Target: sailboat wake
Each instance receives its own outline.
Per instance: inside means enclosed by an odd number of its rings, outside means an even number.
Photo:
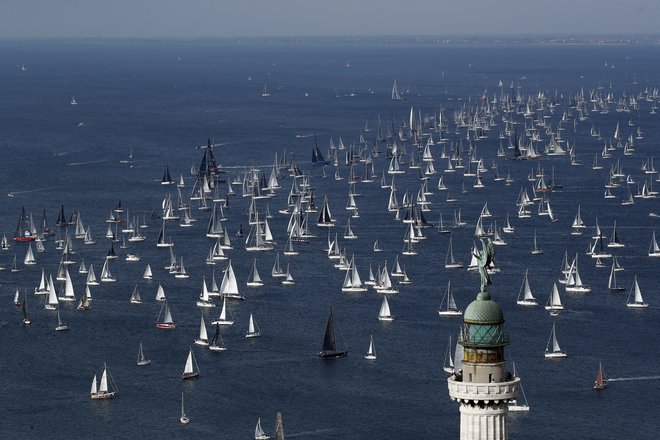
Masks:
[[[618,381],[616,382],[624,381],[628,381],[649,380],[660,380],[660,375],[656,375],[652,376],[641,376],[635,377],[613,378],[608,378],[608,382],[613,382]]]
[[[72,162],[67,164],[67,165],[72,166],[86,165],[90,164],[94,164],[103,163],[109,161],[106,159],[101,159],[101,160],[82,162]]]

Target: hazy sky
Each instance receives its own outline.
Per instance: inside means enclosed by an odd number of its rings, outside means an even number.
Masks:
[[[660,0],[353,0],[83,0],[0,0],[0,38],[101,37],[176,37],[181,38],[194,37],[344,35],[428,35],[571,34],[576,35],[588,33],[609,34],[654,33],[659,31]]]

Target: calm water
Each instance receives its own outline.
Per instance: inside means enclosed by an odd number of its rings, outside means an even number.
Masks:
[[[385,126],[401,124],[413,106],[424,115],[472,107],[484,92],[491,100],[501,79],[506,93],[511,82],[524,94],[547,93],[561,103],[550,119],[554,128],[573,95],[600,87],[618,97],[654,89],[660,70],[660,52],[655,47],[441,47],[334,45],[229,45],[208,43],[4,43],[0,44],[0,152],[1,230],[12,236],[22,205],[39,220],[45,208],[52,228],[62,203],[68,216],[75,209],[98,241],[94,247],[75,240],[76,262],[93,263],[98,275],[110,243],[104,238],[107,215],[119,199],[133,213],[148,216],[147,242],[131,244],[111,266],[119,282],[92,288],[93,310],[84,313],[65,303],[60,312],[72,331],[55,333],[56,315],[43,309],[42,297],[27,295],[32,325],[26,328],[12,300],[16,287],[34,290],[42,268],[56,273],[59,256],[51,238],[36,265],[17,273],[0,272],[2,360],[1,438],[191,438],[250,439],[258,416],[269,433],[277,410],[283,412],[287,437],[334,439],[459,437],[459,406],[449,400],[442,365],[448,336],[457,332],[461,320],[439,318],[436,312],[449,279],[460,307],[465,308],[478,291],[478,277],[469,272],[444,270],[448,237],[427,228],[417,256],[400,257],[413,282],[389,301],[397,320],[385,326],[376,319],[382,298],[372,291],[359,295],[341,294],[343,276],[322,253],[327,231],[312,227],[319,237],[306,245],[298,244],[299,256],[285,257],[297,285],[287,288],[269,276],[275,253],[255,255],[266,286],[254,290],[244,286],[253,258],[232,234],[235,250],[228,251],[246,301],[230,304],[236,323],[222,333],[229,350],[221,354],[194,347],[202,376],[184,384],[180,379],[188,348],[198,333],[200,311],[195,305],[203,274],[209,281],[212,268],[203,263],[212,242],[204,236],[209,214],[198,210],[196,227],[185,229],[167,225],[191,278],[177,281],[163,269],[170,255],[154,245],[160,223],[149,216],[171,189],[158,184],[165,166],[186,179],[185,195],[193,185],[189,167],[199,162],[207,137],[215,138],[217,161],[227,167],[272,164],[275,152],[295,155],[301,169],[311,174],[318,205],[327,194],[342,236],[348,185],[309,166],[313,137],[295,137],[315,133],[324,154],[330,138],[356,144],[366,121],[374,130],[379,114]],[[625,173],[643,182],[642,161],[655,153],[660,132],[649,102],[642,102],[639,112],[591,114],[586,122],[565,124],[565,137],[576,144],[582,167],[571,166],[567,157],[539,160],[547,171],[553,164],[565,190],[549,195],[559,222],[551,224],[546,217],[516,218],[515,200],[537,162],[511,162],[496,157],[501,115],[486,140],[473,142],[488,168],[495,158],[503,175],[509,169],[515,181],[509,188],[485,175],[486,189],[473,189],[471,177],[465,180],[468,193],[461,194],[462,174],[445,177],[458,202],[449,204],[436,189],[428,220],[435,222],[441,210],[447,223],[458,206],[469,225],[452,233],[455,256],[467,264],[476,220],[485,201],[500,224],[508,211],[517,233],[505,236],[509,245],[496,248],[498,273],[490,290],[503,309],[512,341],[507,358],[514,359],[532,409],[528,415],[510,415],[511,438],[655,438],[654,406],[660,387],[658,380],[616,382],[599,394],[590,388],[601,359],[610,378],[658,375],[658,263],[645,255],[656,223],[647,213],[660,210],[657,200],[638,200],[634,206],[620,206],[625,189],[616,190],[617,199],[602,198],[609,166],[619,157]],[[358,185],[361,218],[351,220],[358,241],[339,240],[354,255],[362,276],[401,251],[406,226],[386,211],[389,192],[376,183]],[[580,254],[580,275],[594,290],[587,295],[561,294],[567,310],[556,320],[559,342],[569,355],[564,361],[547,361],[542,357],[552,323],[542,306],[524,310],[515,303],[524,270],[529,267],[531,287],[540,304],[545,303],[565,252]],[[568,233],[579,204],[587,226],[594,227],[596,217],[608,236],[614,221],[626,248],[614,251],[625,268],[618,279],[628,288],[635,273],[650,308],[635,312],[625,307],[627,293],[612,294],[607,291],[608,268],[597,269],[585,253],[593,228],[578,238]],[[588,135],[593,125],[607,138],[619,122],[625,139],[639,125],[645,134],[631,157],[618,152],[597,172],[590,167],[605,142]],[[344,359],[322,362],[317,356],[330,303],[351,355]],[[93,403],[88,396],[91,377],[101,372],[106,361],[120,391],[115,400]],[[168,332],[153,328],[161,305],[153,300],[158,282],[165,287],[177,328]],[[246,222],[247,198],[232,198],[226,226],[232,233]],[[419,190],[417,169],[397,178],[398,195]],[[288,217],[276,214],[269,224],[282,250]],[[0,256],[0,262],[9,268],[15,253],[21,262],[28,246],[15,244]],[[250,340],[244,339],[249,313],[254,313],[264,336]],[[285,207],[290,178],[268,204],[272,213]],[[178,424],[180,391],[184,391],[191,425]],[[372,364],[362,359],[372,333],[380,356]],[[139,368],[134,363],[140,340],[153,365]],[[77,297],[83,293],[85,277],[70,266]],[[390,101],[390,88],[395,77],[406,101]],[[136,282],[145,302],[139,306],[128,303]],[[531,257],[534,229],[545,254]],[[467,146],[464,130],[456,134],[451,123],[448,137]],[[151,283],[140,277],[148,262],[155,271]],[[142,256],[139,263],[123,261],[127,250]],[[384,154],[375,160],[377,174],[388,166]],[[385,253],[372,253],[373,240],[381,239]],[[133,149],[132,167],[120,163]],[[208,323],[220,310],[204,311]],[[224,262],[214,268],[219,283]],[[260,96],[265,83],[272,96]],[[443,170],[446,161],[436,160],[436,169]],[[428,182],[435,190],[439,173]],[[232,179],[240,170],[228,168]],[[364,135],[373,143],[374,131]]]

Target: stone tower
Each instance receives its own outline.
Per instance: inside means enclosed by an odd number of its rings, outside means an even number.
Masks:
[[[507,424],[508,402],[516,398],[519,387],[520,379],[506,371],[504,349],[508,342],[508,336],[504,331],[504,317],[500,306],[491,299],[482,282],[482,290],[474,301],[465,309],[463,326],[458,342],[463,346],[464,354],[461,370],[453,374],[448,380],[449,398],[460,403],[460,440],[507,440]]]

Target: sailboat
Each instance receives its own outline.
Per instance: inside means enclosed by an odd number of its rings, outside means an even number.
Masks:
[[[215,307],[215,303],[212,302],[210,298],[210,294],[204,277],[203,276],[202,290],[199,297],[196,302],[197,306],[205,308],[211,308]]]
[[[172,317],[167,301],[164,301],[162,306],[157,320],[156,327],[160,329],[173,329],[176,327],[173,321]],[[162,320],[160,319],[162,315]]]
[[[534,230],[533,247],[532,251],[532,255],[538,255],[543,254],[543,250],[542,249],[538,247],[537,240],[537,235],[536,230]]]
[[[545,305],[545,309],[550,311],[550,313],[555,315],[559,313],[557,312],[564,309],[556,283],[553,283],[553,287],[550,295]]]
[[[455,372],[454,367],[455,369],[454,363],[452,357],[452,342],[451,333],[449,336],[449,340],[443,364],[443,369],[446,373],[451,374]]]
[[[382,301],[378,317],[379,321],[390,322],[394,320],[394,316],[391,313],[388,300],[387,301],[387,296],[383,296],[383,301]]]
[[[31,321],[28,316],[27,311],[27,295],[25,292],[23,301],[21,305],[23,317],[22,321],[23,325],[30,325]]]
[[[398,91],[397,82],[395,79],[394,81],[391,92],[391,98],[392,100],[401,101],[402,99]]]
[[[655,231],[653,231],[652,236],[651,245],[650,243],[648,254],[649,257],[660,257],[660,248],[656,240]]]
[[[342,288],[342,292],[363,292],[367,291],[367,288],[362,281],[359,275],[355,261],[355,257],[352,257],[350,262],[348,271],[346,273],[344,281]]]
[[[136,284],[131,295],[130,299],[130,303],[133,304],[141,304],[142,302],[140,294],[138,289],[138,285]]]
[[[334,329],[334,323],[333,316],[332,307],[330,307],[328,319],[326,326],[323,342],[320,350],[318,356],[321,358],[334,358],[347,356],[348,352],[345,346],[343,350],[337,350],[335,334]]]
[[[95,286],[99,285],[99,283],[96,277],[95,272],[93,266],[93,264],[90,264],[87,275],[86,280],[86,285],[89,286]]]
[[[270,94],[267,90],[267,86],[265,83],[264,86],[263,91],[261,95],[263,97],[269,97],[270,95]]]
[[[190,421],[189,417],[186,415],[184,403],[184,394],[182,391],[181,396],[181,414],[179,420],[181,424],[188,424]]]
[[[57,310],[59,305],[58,298],[56,294],[54,284],[52,280],[52,276],[50,276],[49,283],[49,287],[48,294],[44,308],[47,310]]]
[[[220,290],[220,295],[227,298],[234,299],[238,299],[242,300],[246,298],[238,292],[238,285],[234,271],[230,260],[229,260],[227,268],[225,269],[223,278],[221,283]]]
[[[149,264],[147,264],[143,274],[143,279],[145,279],[149,280],[153,279],[153,275],[152,270]]]
[[[263,282],[257,269],[256,262],[256,257],[253,261],[252,269],[250,275],[246,284],[249,287],[258,287],[263,286]]]
[[[604,371],[602,367],[602,362],[599,362],[599,366],[596,377],[593,387],[593,389],[598,390],[602,390],[606,388],[607,388],[608,383]]]
[[[101,378],[100,382],[97,388],[97,377],[98,376],[94,375],[92,383],[90,392],[90,396],[92,400],[101,400],[110,399],[114,397],[117,391],[117,389],[107,368],[107,367],[104,363],[104,369]],[[113,384],[112,385],[110,390],[109,384]],[[110,376],[110,382],[108,379],[109,374]]]
[[[57,316],[58,324],[55,328],[56,331],[67,331],[69,330],[69,326],[67,324],[63,323],[61,319],[60,314],[59,307],[57,310]]]
[[[576,253],[575,259],[569,270],[565,290],[568,292],[586,293],[591,291],[591,288],[588,286],[583,284],[580,276],[578,270],[578,256]]]
[[[223,304],[221,312],[218,319],[212,321],[212,324],[227,325],[233,325],[234,321],[231,317],[231,311],[227,307],[227,299],[225,296],[223,299]]]
[[[618,285],[616,277],[616,268],[614,263],[613,261],[611,268],[611,270],[608,281],[608,288],[610,292],[615,292],[624,291],[626,290],[623,286]]]
[[[508,403],[508,412],[528,412],[530,408],[527,400],[526,396],[522,387],[522,383],[519,383],[520,390],[524,400],[524,403],[520,403],[515,399],[510,400]],[[519,377],[516,370],[515,362],[512,362],[513,366],[513,378]]]
[[[209,345],[209,349],[212,351],[225,351],[227,350],[224,344],[220,331],[220,325],[215,323],[215,329],[214,334]]]
[[[261,336],[261,332],[260,329],[255,320],[252,313],[250,313],[249,321],[248,330],[245,336],[247,338],[253,338]]]
[[[464,263],[455,261],[453,253],[452,238],[451,236],[450,236],[448,248],[447,255],[445,262],[445,268],[449,269],[453,269],[462,268]]]
[[[143,351],[143,347],[142,342],[140,342],[139,347],[139,349],[137,357],[137,365],[140,366],[145,366],[151,364],[151,360],[146,358]]]
[[[89,286],[85,286],[85,291],[81,297],[81,299],[78,304],[77,307],[78,310],[90,310],[91,308],[91,292],[89,288]]]
[[[365,359],[370,360],[376,360],[377,356],[374,343],[373,335],[371,333],[370,338],[370,342],[367,353],[364,356]]]
[[[536,299],[533,295],[530,288],[528,280],[528,268],[526,270],[523,281],[517,299],[517,304],[525,306],[534,306],[538,305]]]
[[[259,417],[255,428],[255,440],[268,440],[271,438],[264,431],[261,426],[260,418]]]
[[[642,296],[641,291],[638,284],[636,275],[635,274],[633,285],[629,294],[627,302],[627,307],[634,308],[647,308],[648,304],[644,300]]]
[[[563,358],[567,357],[566,352],[561,349],[557,341],[556,334],[556,326],[554,321],[553,323],[552,330],[546,347],[545,354],[545,358]]]
[[[451,285],[451,281],[448,281],[447,288],[442,300],[440,308],[438,310],[438,314],[441,316],[458,316],[462,315],[462,311],[458,309],[452,292]]]
[[[200,375],[199,370],[192,348],[190,348],[187,359],[182,376],[182,380],[185,380],[197,378]]]
[[[207,332],[203,314],[200,317],[200,325],[199,336],[194,341],[195,344],[203,346],[208,346],[209,344]]]

